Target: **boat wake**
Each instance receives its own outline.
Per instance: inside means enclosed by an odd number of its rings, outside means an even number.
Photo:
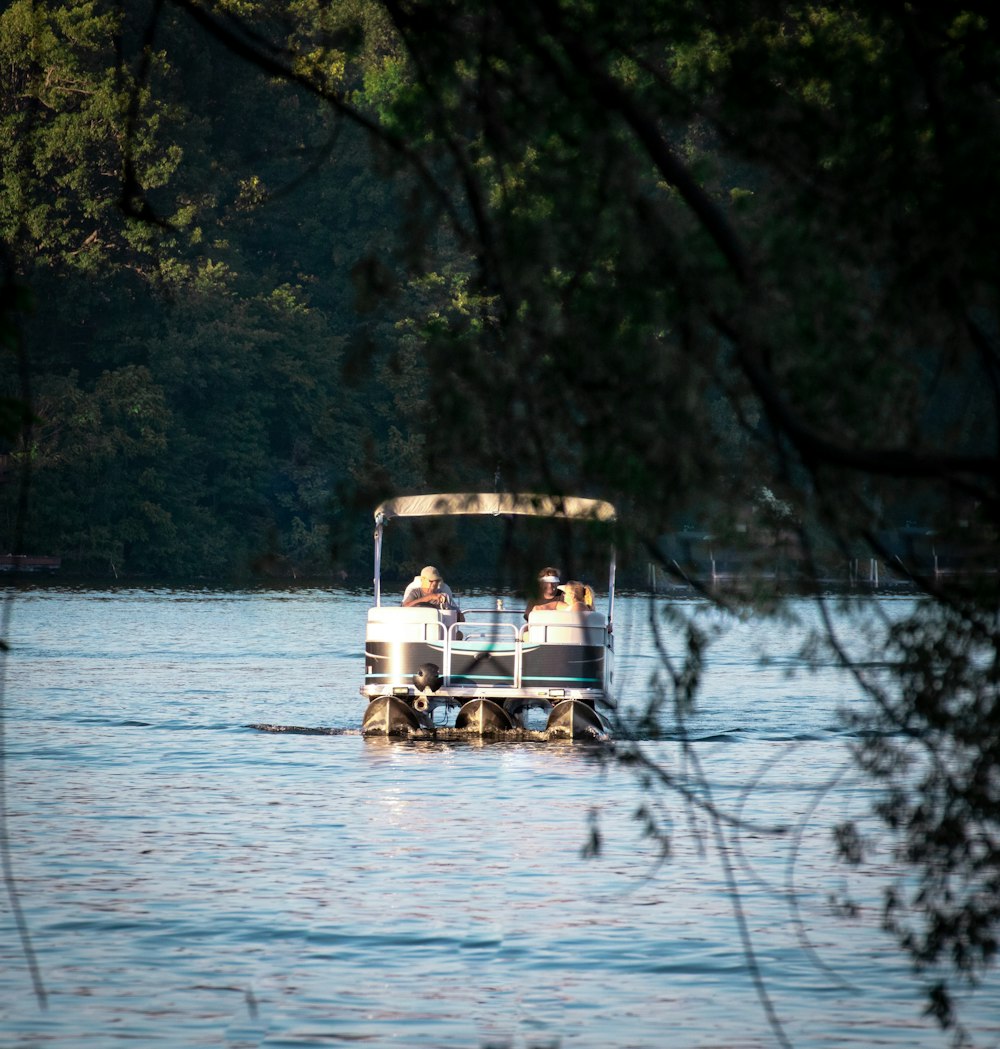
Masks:
[[[351,729],[327,727],[289,726],[263,723],[253,723],[245,726],[246,728],[261,732],[309,735],[329,735],[333,736],[350,735],[360,735],[360,729]]]
[[[490,741],[525,743],[547,743],[561,741],[566,738],[548,731],[516,728],[508,730],[492,730],[485,738],[482,732],[452,727],[414,728],[388,736],[367,736],[359,729],[324,727],[290,726],[262,723],[254,723],[244,727],[261,732],[288,734],[342,736],[364,735],[369,739],[394,739],[404,741],[466,742],[486,738]],[[603,742],[596,738],[591,742]]]
[[[243,726],[248,729],[264,733],[324,736],[358,736],[378,740],[461,742],[483,739],[492,742],[536,743],[573,742],[562,735],[543,729],[494,729],[485,734],[479,731],[445,726],[411,728],[388,735],[369,735],[360,728],[315,727],[264,723],[253,723]],[[785,744],[827,741],[831,739],[852,738],[855,734],[832,728],[828,733],[759,736],[736,729],[726,732],[695,735],[689,733],[665,732],[655,734],[630,732],[626,726],[618,726],[617,730],[604,736],[575,740],[577,744],[589,742],[604,744],[616,740],[622,745],[629,743],[737,744],[762,741]]]

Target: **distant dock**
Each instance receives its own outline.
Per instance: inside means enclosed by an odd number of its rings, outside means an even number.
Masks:
[[[7,573],[50,573],[58,571],[61,566],[61,558],[54,556],[45,556],[14,554],[0,555],[0,572]]]

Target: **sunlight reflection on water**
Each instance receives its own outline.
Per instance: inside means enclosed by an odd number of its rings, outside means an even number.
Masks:
[[[867,811],[871,791],[850,768],[836,710],[852,696],[835,669],[787,678],[794,661],[759,668],[755,648],[764,626],[740,623],[714,649],[703,701],[688,727],[705,781],[694,790],[744,818],[723,835],[674,793],[644,794],[634,773],[606,762],[596,749],[572,745],[412,743],[360,738],[360,655],[366,597],[340,593],[68,592],[51,588],[22,594],[15,605],[6,697],[9,827],[18,887],[50,1000],[44,1012],[35,1001],[8,911],[0,940],[0,1019],[10,1045],[76,1047],[132,1042],[166,1046],[326,1046],[344,1043],[441,1047],[769,1046],[774,1044],[740,941],[723,854],[734,872],[755,958],[790,1042],[799,1047],[945,1045],[948,1040],[920,1018],[921,990],[878,928],[879,876],[841,868],[831,861],[830,823]],[[643,601],[622,599],[617,673],[624,705],[639,704],[650,668]],[[666,863],[633,817],[645,801],[671,835]],[[676,777],[697,773],[675,740],[648,745]],[[985,988],[970,1014],[994,1041],[1000,1031]],[[350,730],[328,735],[255,732],[253,723]],[[846,890],[861,903],[856,918],[838,917],[829,896]],[[581,855],[594,818],[602,839],[599,855]]]

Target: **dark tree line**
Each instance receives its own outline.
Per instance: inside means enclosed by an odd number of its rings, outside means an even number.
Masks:
[[[24,376],[8,353],[0,378],[6,403],[15,406],[27,381],[34,421],[26,441],[15,408],[6,423],[0,457],[0,548],[15,549],[19,467],[31,469],[31,496],[21,528],[27,552],[61,554],[65,570],[103,574],[227,578],[256,569],[323,573],[359,565],[357,553],[340,542],[360,524],[344,497],[365,469],[367,429],[380,446],[398,446],[392,468],[406,483],[419,484],[406,415],[420,387],[419,369],[386,368],[375,374],[359,357],[366,343],[393,333],[401,313],[371,302],[364,274],[370,262],[392,251],[391,231],[400,213],[398,180],[378,175],[370,142],[309,93],[251,70],[183,15],[146,6],[16,3],[0,14],[0,132],[5,160],[0,202],[5,280],[19,300],[6,317],[24,352]]]

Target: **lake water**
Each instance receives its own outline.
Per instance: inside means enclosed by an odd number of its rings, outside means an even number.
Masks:
[[[20,589],[10,609],[5,705],[7,807],[11,862],[47,1001],[39,1004],[6,895],[0,908],[0,1045],[23,1047],[325,1047],[347,1045],[543,1049],[579,1047],[750,1047],[946,1046],[949,1038],[921,1016],[923,987],[879,927],[879,893],[891,868],[846,869],[832,858],[830,825],[868,812],[873,789],[852,770],[838,710],[857,701],[850,681],[831,664],[807,674],[793,652],[806,627],[754,619],[732,623],[710,652],[702,701],[689,722],[690,748],[669,737],[643,745],[680,784],[743,821],[717,826],[669,786],[649,793],[634,770],[609,762],[603,749],[581,744],[404,742],[360,737],[365,595],[311,589],[275,591],[77,590],[48,586]],[[656,665],[647,598],[618,601],[616,686],[626,716],[640,707]],[[963,1015],[980,1045],[1000,1042],[1000,984],[995,978],[965,1002]],[[645,803],[670,841],[666,859],[635,815]],[[843,893],[859,904],[849,918],[830,903]],[[329,732],[269,732],[249,727],[260,723]],[[699,603],[675,597],[673,607],[693,614]],[[757,661],[761,644],[775,656],[764,666]],[[601,847],[594,856],[585,847],[596,831]],[[706,626],[724,621],[704,609]]]

